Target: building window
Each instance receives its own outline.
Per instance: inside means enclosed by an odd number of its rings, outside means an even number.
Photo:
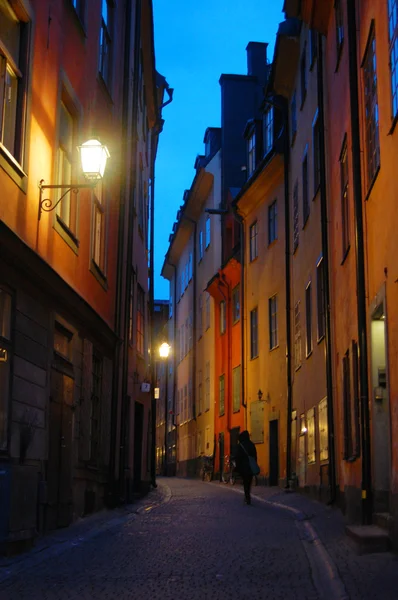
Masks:
[[[252,360],[258,356],[258,312],[257,307],[250,312],[250,354]]]
[[[219,416],[220,416],[224,415],[225,411],[225,377],[226,376],[222,375],[219,378]]]
[[[225,333],[226,329],[226,305],[225,301],[221,301],[220,304],[220,333],[221,335]]]
[[[76,146],[75,122],[71,113],[63,102],[61,102],[59,117],[59,136],[57,158],[57,184],[64,185],[71,185],[73,176],[74,154]],[[75,235],[77,230],[77,195],[69,191],[63,198],[56,208],[56,213],[58,217],[67,228]]]
[[[391,72],[392,111],[392,115],[394,119],[398,112],[398,4],[397,0],[388,0],[389,37],[390,66]]]
[[[72,3],[75,10],[82,24],[84,24],[85,20],[85,0],[72,0]]]
[[[297,301],[295,305],[294,314],[294,349],[295,369],[300,368],[302,360],[302,353],[301,332],[301,328],[300,301]]]
[[[112,26],[113,8],[111,0],[102,0],[101,19],[100,42],[99,71],[109,90],[111,87],[111,74],[112,52]]]
[[[192,312],[191,312],[189,317],[188,328],[188,350],[191,350],[193,346],[193,319]]]
[[[277,296],[269,297],[269,333],[270,349],[277,347],[278,343],[277,315]]]
[[[4,289],[0,288],[0,450],[6,450],[8,443],[8,430],[9,412],[10,390],[11,379],[10,376],[11,330],[12,306],[12,296]]]
[[[232,291],[232,314],[233,324],[235,324],[240,318],[240,287],[238,284]]]
[[[211,220],[209,214],[206,219],[206,242],[205,240],[206,248],[208,248],[209,247],[211,239]]]
[[[325,304],[324,300],[325,286],[325,278],[324,261],[322,257],[317,265],[317,310],[318,332],[318,342],[325,336],[325,328],[326,324],[325,319]]]
[[[30,24],[18,20],[9,2],[0,2],[0,43],[0,146],[6,149],[19,164],[23,166],[23,156],[26,110],[26,99],[28,75],[28,56]]]
[[[191,251],[189,255],[188,270],[188,280],[191,281],[193,276],[193,258],[192,253]]]
[[[310,71],[313,67],[317,56],[318,50],[318,38],[317,31],[314,29],[310,29],[309,32],[309,36],[310,58]]]
[[[233,412],[237,412],[240,410],[241,398],[241,367],[240,365],[233,369],[232,385],[233,389]]]
[[[299,242],[299,207],[298,186],[298,182],[296,181],[293,191],[293,252],[295,252],[298,246]]]
[[[305,291],[306,309],[306,352],[307,358],[311,354],[313,349],[312,340],[312,309],[311,286],[311,281],[307,286]]]
[[[307,411],[307,456],[308,464],[316,463],[316,458],[315,435],[315,408],[312,408]]]
[[[347,142],[345,136],[340,156],[340,177],[341,199],[342,227],[342,247],[343,259],[350,248],[349,217],[349,209],[348,186],[348,163]]]
[[[292,96],[291,103],[291,130],[292,142],[293,142],[297,132],[297,97],[296,90],[295,90]]]
[[[105,251],[106,231],[106,220],[105,195],[102,181],[97,183],[97,185],[93,192],[93,242],[92,257],[95,264],[98,267],[102,274],[105,274],[105,261],[106,255]]]
[[[53,339],[53,348],[55,353],[67,361],[71,362],[72,358],[72,344],[73,334],[59,323],[55,322],[54,328]]]
[[[137,288],[137,301],[136,324],[136,337],[137,335],[136,346],[137,352],[144,356],[145,325],[145,294],[143,289],[138,285]]]
[[[268,207],[268,231],[269,245],[277,239],[277,199]]]
[[[198,377],[198,414],[201,414],[203,411],[203,393],[202,376],[202,372],[203,371],[199,370]]]
[[[185,331],[184,350],[185,350],[184,355],[185,357],[188,353],[189,347],[189,317],[188,317],[185,322]]]
[[[353,379],[353,400],[354,404],[353,409],[353,445],[353,454],[356,458],[360,456],[360,399],[359,376],[359,365],[358,344],[354,339],[352,342],[352,357]]]
[[[302,164],[302,186],[303,218],[303,227],[304,227],[309,217],[310,211],[309,195],[308,184],[308,147],[306,149],[304,157]]]
[[[188,387],[189,386],[185,385],[183,390],[184,394],[183,399],[183,420],[185,423],[188,419]]]
[[[203,245],[203,231],[200,231],[199,234],[199,260],[200,262],[203,258],[203,254],[204,250]]]
[[[319,438],[319,457],[320,461],[325,461],[329,459],[328,444],[328,428],[327,405],[327,398],[325,398],[319,402],[318,407],[318,416]]]
[[[255,169],[255,153],[256,137],[254,131],[250,136],[248,140],[248,176],[250,177],[254,171]]]
[[[314,119],[312,128],[313,130],[313,159],[314,193],[314,197],[317,192],[320,185],[320,171],[321,167],[320,156],[320,131],[318,113],[317,109]]]
[[[342,4],[341,0],[335,0],[334,9],[335,15],[336,37],[337,61],[338,64],[339,62],[342,50],[344,38],[344,30],[343,17]]]
[[[205,382],[205,405],[204,410],[206,411],[210,410],[210,361],[207,361],[205,367],[205,373],[206,377]]]
[[[351,395],[350,372],[350,365],[349,352],[348,349],[343,359],[343,406],[344,428],[344,453],[343,458],[346,460],[352,457],[353,453],[352,427],[351,418]]]
[[[129,340],[130,344],[133,344],[134,328],[134,275],[132,275],[131,279],[130,288],[129,321]]]
[[[363,63],[364,75],[365,118],[366,138],[366,159],[368,187],[372,184],[380,166],[379,118],[376,65],[376,47],[374,26],[372,26]]]
[[[307,48],[305,43],[304,46],[301,57],[300,66],[300,71],[301,93],[301,109],[303,106],[306,98],[307,90],[307,65],[306,56]]]
[[[250,228],[250,261],[253,261],[258,255],[258,247],[257,240],[258,226],[257,221],[251,225]]]
[[[99,463],[100,431],[100,420],[101,398],[102,376],[102,358],[95,352],[93,352],[92,361],[92,385],[91,408],[91,440],[90,461],[95,464]]]
[[[206,292],[206,301],[205,299],[206,305],[206,330],[210,328],[210,294]]]
[[[264,155],[269,153],[273,146],[273,132],[274,122],[273,107],[268,107],[265,112],[263,121],[264,125],[263,135],[264,141]]]

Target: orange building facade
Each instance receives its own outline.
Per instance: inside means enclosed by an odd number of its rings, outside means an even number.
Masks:
[[[29,543],[37,533],[63,526],[84,515],[129,497],[133,484],[150,481],[150,458],[146,451],[150,437],[150,394],[142,383],[148,380],[149,314],[147,307],[148,289],[148,203],[157,138],[150,133],[158,123],[163,93],[157,86],[153,57],[152,2],[106,2],[17,0],[0,4],[0,62],[3,82],[0,86],[0,409],[0,460],[2,468],[0,536],[3,547]],[[77,146],[91,138],[100,138],[111,154],[102,180],[89,189],[81,174]],[[86,185],[79,193],[51,187],[39,190],[40,181],[45,186]],[[125,80],[125,72],[133,67],[137,77]],[[132,136],[141,122],[141,134]]]

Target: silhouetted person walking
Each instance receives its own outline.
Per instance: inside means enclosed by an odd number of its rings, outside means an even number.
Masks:
[[[238,440],[239,441],[235,457],[237,471],[239,472],[243,480],[245,498],[246,504],[251,504],[251,498],[250,493],[253,474],[249,462],[249,456],[252,456],[257,462],[257,453],[255,445],[251,442],[249,432],[245,430],[240,433]]]

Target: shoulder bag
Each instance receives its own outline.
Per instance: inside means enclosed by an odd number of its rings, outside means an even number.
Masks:
[[[240,444],[247,456],[249,460],[249,465],[253,476],[257,476],[260,472],[260,469],[254,457],[250,456],[243,444]]]

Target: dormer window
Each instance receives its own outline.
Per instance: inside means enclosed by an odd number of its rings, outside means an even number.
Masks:
[[[273,107],[269,106],[266,110],[264,114],[263,126],[264,128],[263,136],[264,144],[264,155],[267,155],[273,147]]]
[[[253,173],[255,169],[256,162],[255,158],[255,152],[256,138],[254,130],[249,137],[248,140],[248,177],[250,177]]]

